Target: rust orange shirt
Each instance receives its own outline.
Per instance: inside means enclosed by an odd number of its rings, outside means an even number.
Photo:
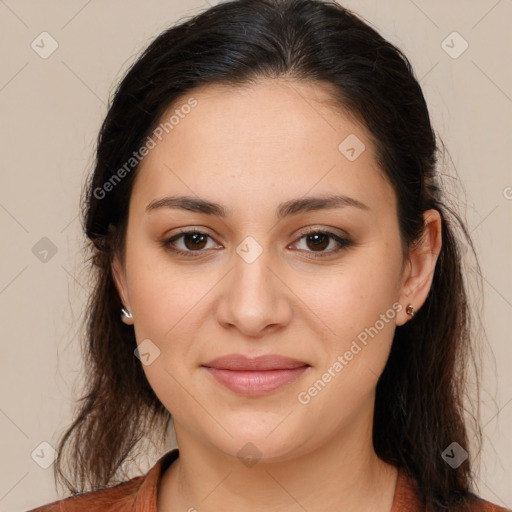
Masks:
[[[94,491],[68,497],[29,511],[30,512],[157,512],[157,494],[159,478],[179,454],[178,448],[165,453],[146,474],[134,478],[110,488]],[[422,505],[416,490],[415,482],[403,472],[399,471],[395,494],[391,512],[428,512]],[[507,509],[500,507],[480,498],[476,497],[465,510],[469,512],[507,512]]]

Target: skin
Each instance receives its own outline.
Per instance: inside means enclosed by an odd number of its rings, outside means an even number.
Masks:
[[[115,282],[125,307],[131,312],[138,344],[148,337],[161,353],[143,369],[152,388],[173,417],[180,456],[162,476],[158,491],[158,511],[219,511],[228,503],[233,511],[391,511],[398,471],[378,458],[372,446],[372,425],[376,384],[388,358],[395,328],[410,320],[404,308],[410,303],[417,311],[427,298],[441,244],[441,220],[437,210],[426,211],[424,240],[403,260],[399,233],[395,193],[376,163],[374,148],[365,127],[331,107],[327,86],[279,79],[238,88],[208,86],[195,90],[174,106],[184,104],[192,94],[199,104],[147,154],[138,171],[130,200],[125,259],[117,256],[113,264]],[[271,353],[292,357],[308,363],[311,367],[297,380],[261,397],[239,396],[219,384],[200,366],[216,357],[233,353],[252,355]],[[368,211],[349,206],[302,213],[277,221],[274,214],[279,203],[304,196],[314,196],[336,192],[355,198],[369,206]],[[366,328],[372,326],[388,310],[396,313],[308,404],[299,403],[297,394],[308,390]],[[149,202],[173,194],[185,194],[219,202],[234,213],[225,219],[206,214],[167,208],[144,212]],[[179,228],[196,228],[208,235],[197,258],[176,255],[163,247],[161,241],[179,233]],[[342,247],[332,238],[318,250],[303,233],[308,226],[351,238],[353,246]],[[367,148],[352,162],[337,149],[349,134],[355,134]],[[260,256],[249,264],[235,250],[248,235],[255,239],[263,251]],[[249,468],[236,454],[249,442],[258,448],[261,458]],[[182,237],[174,242],[176,248],[191,252],[198,246]],[[391,305],[402,305],[397,313]]]

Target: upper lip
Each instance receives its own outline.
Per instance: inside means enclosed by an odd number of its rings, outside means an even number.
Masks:
[[[202,365],[211,368],[232,370],[239,371],[263,371],[283,369],[292,369],[306,366],[310,366],[307,363],[288,357],[272,354],[267,354],[254,357],[250,357],[240,354],[232,354],[216,358]]]

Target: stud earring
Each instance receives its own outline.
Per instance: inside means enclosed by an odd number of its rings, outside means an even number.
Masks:
[[[411,317],[411,319],[414,317],[415,313],[414,309],[412,304],[409,304],[406,309],[406,313]]]
[[[125,323],[129,325],[131,325],[132,322],[131,321],[133,317],[131,312],[127,311],[125,308],[121,308],[121,320]]]

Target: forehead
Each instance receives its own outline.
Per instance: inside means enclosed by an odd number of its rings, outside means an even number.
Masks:
[[[230,151],[235,155],[260,157],[265,160],[289,160],[308,152],[317,158],[319,152],[325,152],[326,159],[337,156],[340,137],[356,133],[362,138],[368,138],[367,130],[351,114],[336,103],[331,93],[332,87],[327,84],[311,82],[302,82],[280,79],[267,79],[248,85],[238,86],[215,84],[197,88],[176,100],[163,117],[164,121],[180,111],[192,97],[197,105],[180,118],[172,129],[172,133],[189,146],[197,149],[217,147],[223,156],[229,156]],[[286,153],[286,149],[293,149],[295,153]]]
[[[195,194],[217,200],[230,197],[232,202],[247,206],[258,201],[268,201],[276,195],[276,203],[311,192],[320,193],[340,193],[354,196],[366,203],[374,203],[379,197],[389,202],[391,190],[376,162],[373,144],[365,127],[348,113],[336,107],[329,87],[318,83],[308,83],[285,80],[265,80],[255,84],[239,86],[210,85],[195,89],[177,99],[162,117],[160,126],[167,127],[155,141],[156,145],[144,159],[139,167],[133,193],[148,202],[159,196],[177,191]],[[347,158],[347,139],[359,154],[355,159]]]

